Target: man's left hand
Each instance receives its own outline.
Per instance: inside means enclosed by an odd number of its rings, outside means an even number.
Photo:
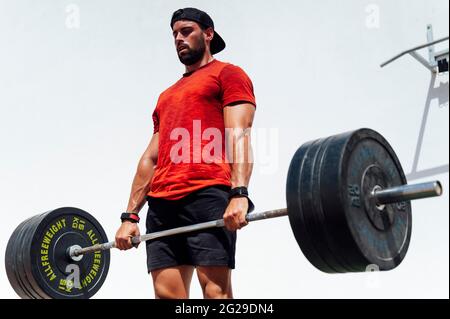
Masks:
[[[246,220],[246,216],[248,212],[249,207],[249,203],[247,197],[233,197],[230,201],[226,210],[223,217],[225,223],[225,227],[230,231],[236,231],[236,230],[246,226],[249,223]]]

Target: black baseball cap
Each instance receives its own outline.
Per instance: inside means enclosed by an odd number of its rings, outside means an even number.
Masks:
[[[211,27],[214,29],[214,23],[210,16],[205,12],[195,8],[189,8],[179,9],[173,13],[170,26],[173,30],[173,25],[180,20],[188,20],[196,22],[206,27]],[[211,54],[215,54],[223,50],[226,45],[224,41],[218,33],[214,30],[214,35],[212,40],[210,44],[210,48]]]

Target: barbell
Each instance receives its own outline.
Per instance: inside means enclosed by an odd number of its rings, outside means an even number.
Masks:
[[[287,177],[286,192],[287,208],[247,214],[247,222],[288,216],[293,233],[302,252],[312,265],[326,273],[362,272],[374,268],[384,271],[396,268],[403,261],[408,249],[412,230],[411,200],[439,196],[444,192],[439,181],[408,185],[401,164],[389,143],[378,133],[369,129],[361,129],[305,143],[298,149],[291,161]],[[110,249],[115,247],[115,242],[109,242],[101,225],[92,215],[78,208],[66,207],[53,210],[30,218],[20,224],[14,231],[7,245],[5,260],[8,279],[18,295],[23,298],[90,298],[100,289],[107,275],[110,261]],[[217,227],[224,227],[223,219],[152,233],[132,238],[134,244],[163,237]]]

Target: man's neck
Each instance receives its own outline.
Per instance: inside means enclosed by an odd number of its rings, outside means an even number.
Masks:
[[[207,64],[214,60],[213,56],[210,54],[205,54],[201,60],[196,63],[192,65],[186,66],[186,73],[190,73]]]

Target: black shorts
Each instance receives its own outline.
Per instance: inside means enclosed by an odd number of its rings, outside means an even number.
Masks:
[[[235,263],[236,232],[231,232],[222,227],[204,230],[157,239],[146,242],[147,254],[147,266],[149,272],[158,269],[183,265],[202,266],[226,266],[234,270]],[[155,232],[214,220],[221,219],[229,202],[228,197],[230,187],[224,186],[213,186],[202,189],[176,201],[148,197],[149,208],[146,221],[147,233]]]

